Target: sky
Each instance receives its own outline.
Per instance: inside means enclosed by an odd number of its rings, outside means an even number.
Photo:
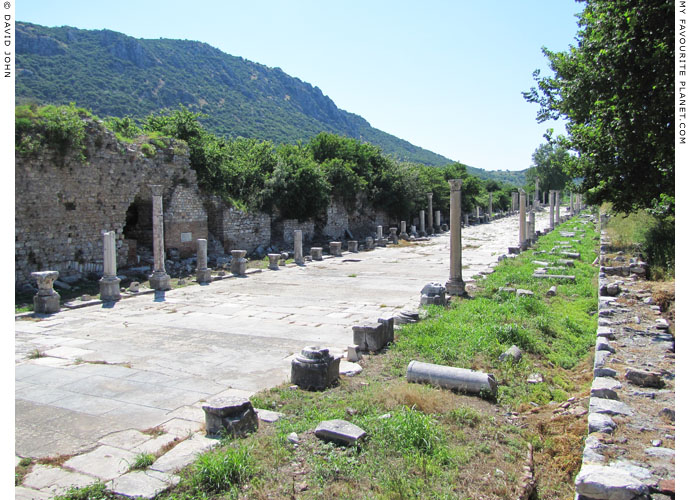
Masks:
[[[16,20],[51,26],[67,25],[85,29],[109,29],[139,38],[189,39],[205,42],[227,53],[282,70],[321,89],[340,108],[364,117],[372,126],[454,160],[486,170],[521,170],[531,166],[531,157],[549,126],[564,133],[563,122],[536,123],[537,105],[526,102],[520,93],[535,85],[531,72],[538,68],[550,72],[541,48],[560,51],[575,43],[577,14],[584,5],[573,0],[467,1],[371,1],[211,1],[183,2],[178,0],[97,2],[90,0],[22,0],[16,3]]]

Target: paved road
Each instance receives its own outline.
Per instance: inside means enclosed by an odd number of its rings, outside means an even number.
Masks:
[[[146,295],[125,299],[109,308],[97,306],[65,311],[43,320],[20,320],[16,322],[15,404],[16,418],[15,455],[37,457],[82,453],[118,431],[163,426],[168,432],[180,434],[196,430],[203,419],[200,401],[225,393],[249,394],[281,383],[289,377],[290,358],[308,344],[344,349],[352,340],[352,326],[363,321],[372,321],[418,304],[420,289],[431,280],[445,283],[449,274],[449,234],[445,234],[417,244],[349,254],[319,262],[215,282],[206,286],[191,286],[167,292],[163,300]],[[463,276],[468,282],[473,275],[486,271],[517,241],[517,216],[463,229]],[[538,230],[548,225],[546,213],[537,215]],[[28,354],[37,349],[46,356],[28,360]]]

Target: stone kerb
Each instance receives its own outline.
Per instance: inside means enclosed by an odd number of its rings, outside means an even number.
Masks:
[[[50,314],[59,312],[60,308],[60,296],[53,288],[53,283],[60,276],[58,271],[31,272],[31,276],[37,281],[38,291],[33,299],[34,305],[34,312],[41,314]]]

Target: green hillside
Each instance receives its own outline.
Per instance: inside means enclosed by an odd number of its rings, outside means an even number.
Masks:
[[[16,26],[17,48],[16,103],[65,104],[72,102],[101,116],[109,116],[142,118],[163,108],[177,108],[181,102],[191,110],[208,115],[201,121],[207,129],[220,136],[253,138],[282,144],[309,140],[320,132],[336,133],[374,144],[397,160],[440,166],[452,163],[449,159],[374,128],[362,117],[340,109],[319,88],[288,75],[279,68],[272,68],[225,53],[204,43],[186,40],[154,39],[138,39],[108,30],[83,30],[67,26],[51,28],[19,21]],[[519,183],[520,172],[489,172],[469,167],[473,174],[482,178]]]

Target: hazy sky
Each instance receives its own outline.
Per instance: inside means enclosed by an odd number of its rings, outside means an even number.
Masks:
[[[533,150],[543,141],[543,134],[549,125],[563,132],[562,123],[538,124],[535,119],[538,106],[525,102],[521,94],[535,84],[531,73],[537,68],[548,71],[541,47],[562,51],[573,43],[577,28],[575,15],[584,5],[573,0],[467,1],[299,1],[138,1],[96,2],[92,0],[22,0],[16,4],[16,19],[48,26],[67,25],[87,29],[110,29],[140,38],[171,38],[203,41],[230,54],[284,70],[288,74],[319,87],[339,108],[361,115],[375,127],[450,158],[479,168],[519,170],[530,167]]]

